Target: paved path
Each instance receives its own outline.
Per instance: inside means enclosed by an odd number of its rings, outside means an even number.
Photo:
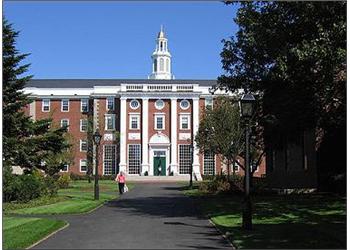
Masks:
[[[61,231],[34,247],[34,249],[115,249],[139,249],[143,248],[154,249],[178,249],[182,248],[217,249],[233,249],[227,242],[207,220],[199,215],[198,211],[190,198],[182,195],[178,185],[173,183],[158,183],[156,184],[144,183],[142,184],[137,184],[134,189],[129,192],[124,194],[119,200],[112,201],[100,208],[89,214],[83,215],[57,216],[55,217],[65,219],[70,223],[69,227]]]

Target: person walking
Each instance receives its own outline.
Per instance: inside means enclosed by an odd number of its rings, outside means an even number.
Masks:
[[[124,193],[125,182],[126,180],[125,175],[121,170],[118,175],[116,177],[115,181],[119,182],[118,183],[119,189],[119,193],[122,194]]]

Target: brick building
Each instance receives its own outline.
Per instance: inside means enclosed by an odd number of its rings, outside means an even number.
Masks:
[[[52,117],[54,122],[59,126],[68,126],[68,130],[74,140],[74,163],[63,170],[77,174],[84,174],[87,169],[88,160],[87,151],[91,149],[88,139],[89,119],[91,119],[93,132],[98,128],[102,136],[99,157],[99,173],[110,175],[122,170],[129,175],[188,175],[191,164],[191,143],[194,147],[193,154],[193,167],[194,175],[200,179],[202,175],[209,175],[220,173],[223,167],[218,156],[207,154],[200,154],[193,139],[198,129],[200,117],[206,106],[212,106],[214,97],[209,91],[212,86],[216,84],[216,80],[175,80],[171,72],[171,55],[168,49],[168,41],[161,29],[156,40],[156,48],[152,55],[152,72],[148,79],[116,79],[112,80],[102,79],[78,79],[72,80],[64,79],[39,79],[29,81],[25,89],[33,101],[29,106],[27,112],[34,119]],[[265,164],[261,165],[255,175],[265,174]],[[237,167],[235,171],[240,174],[244,172]]]

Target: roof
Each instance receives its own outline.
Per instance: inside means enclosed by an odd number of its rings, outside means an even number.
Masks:
[[[217,81],[215,80],[196,80],[192,79],[188,80],[166,80],[144,79],[33,79],[29,80],[25,87],[50,88],[92,88],[95,86],[119,86],[122,84],[198,84],[201,86],[206,86],[210,87],[211,86],[216,85]]]

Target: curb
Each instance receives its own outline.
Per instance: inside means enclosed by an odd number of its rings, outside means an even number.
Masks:
[[[233,249],[237,249],[233,244],[228,238],[227,236],[223,234],[223,233],[215,224],[211,219],[207,217],[208,220],[211,225],[216,229],[218,233],[220,233],[223,238],[227,241],[232,248]]]
[[[36,242],[30,246],[24,249],[29,249],[37,245],[47,239],[55,234],[60,231],[63,230],[69,226],[70,225],[67,221],[67,224],[64,226],[51,233],[43,238]]]

